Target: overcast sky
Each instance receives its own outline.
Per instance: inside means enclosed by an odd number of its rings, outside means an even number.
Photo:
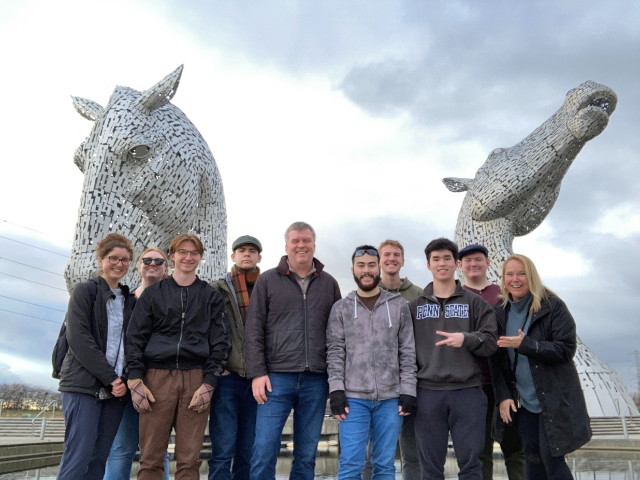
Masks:
[[[576,318],[579,336],[597,355],[615,367],[632,391],[638,388],[632,353],[638,346],[640,327],[638,308],[640,225],[640,158],[638,70],[640,4],[633,2],[569,1],[493,2],[351,1],[187,2],[130,0],[105,2],[0,1],[0,86],[3,96],[0,208],[0,233],[0,381],[22,381],[56,387],[50,376],[50,353],[68,300],[62,276],[73,236],[83,178],[73,161],[73,153],[93,126],[73,110],[70,94],[106,104],[116,84],[144,91],[182,63],[186,66],[174,102],[200,130],[214,154],[223,179],[229,221],[228,242],[247,232],[264,243],[263,268],[273,267],[284,250],[283,230],[293,221],[306,220],[317,229],[317,256],[339,281],[345,295],[354,286],[349,272],[351,252],[356,245],[394,238],[406,245],[405,275],[422,288],[431,279],[421,250],[435,236],[452,237],[463,195],[449,192],[441,182],[442,177],[472,177],[493,149],[515,145],[559,109],[568,91],[589,79],[615,89],[620,100],[606,130],[584,147],[563,181],[561,194],[551,214],[533,234],[515,240],[515,250],[534,259],[546,284],[560,294]]]

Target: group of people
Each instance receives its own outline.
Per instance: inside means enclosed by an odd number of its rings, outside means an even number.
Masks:
[[[394,479],[396,444],[400,445],[403,479],[442,479],[450,432],[462,479],[492,479],[493,440],[500,442],[510,480],[572,479],[563,456],[586,444],[591,435],[586,407],[573,357],[576,349],[576,326],[564,302],[543,284],[530,258],[512,254],[504,264],[501,285],[487,281],[488,251],[483,245],[458,246],[444,237],[429,242],[424,252],[433,280],[423,290],[399,275],[404,263],[404,248],[397,240],[386,240],[378,247],[363,245],[353,250],[351,271],[357,288],[342,299],[338,284],[314,255],[316,235],[310,224],[295,221],[285,232],[285,253],[277,267],[260,273],[262,244],[249,234],[234,240],[231,271],[210,285],[195,275],[204,251],[202,241],[193,234],[179,234],[168,247],[169,257],[154,247],[143,252],[137,263],[142,282],[133,292],[120,283],[133,259],[133,248],[128,238],[113,232],[97,244],[98,277],[77,285],[71,295],[66,320],[67,352],[59,375],[66,429],[65,448],[57,479],[128,479],[138,446],[141,452],[139,480],[168,478],[168,446],[172,428],[175,432],[176,479],[199,479],[199,456],[208,419],[211,444],[209,479],[274,479],[283,428],[293,409],[293,457],[290,479],[314,479],[316,453],[328,399],[331,413],[339,422],[340,457],[338,479]],[[457,267],[464,273],[464,285],[454,278]],[[168,277],[169,260],[174,270]]]

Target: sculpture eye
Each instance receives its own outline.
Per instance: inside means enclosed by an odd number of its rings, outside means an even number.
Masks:
[[[129,155],[134,159],[139,160],[144,159],[148,157],[151,151],[150,147],[146,145],[137,145],[135,146],[129,150]]]

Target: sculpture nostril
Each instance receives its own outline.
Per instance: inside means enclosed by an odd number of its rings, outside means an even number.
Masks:
[[[594,99],[590,102],[588,106],[593,106],[601,109],[608,113],[609,113],[610,104],[610,100],[606,97],[602,96]]]

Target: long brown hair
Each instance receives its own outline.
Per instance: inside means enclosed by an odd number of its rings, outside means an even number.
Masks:
[[[502,270],[502,277],[500,285],[502,302],[503,306],[507,305],[509,301],[509,294],[505,284],[505,278],[506,266],[508,262],[514,260],[520,263],[524,266],[525,272],[528,282],[530,291],[532,295],[532,299],[529,311],[530,315],[541,309],[542,301],[547,301],[550,294],[557,296],[553,291],[544,286],[534,264],[531,259],[524,255],[518,254],[512,254],[504,262]]]

